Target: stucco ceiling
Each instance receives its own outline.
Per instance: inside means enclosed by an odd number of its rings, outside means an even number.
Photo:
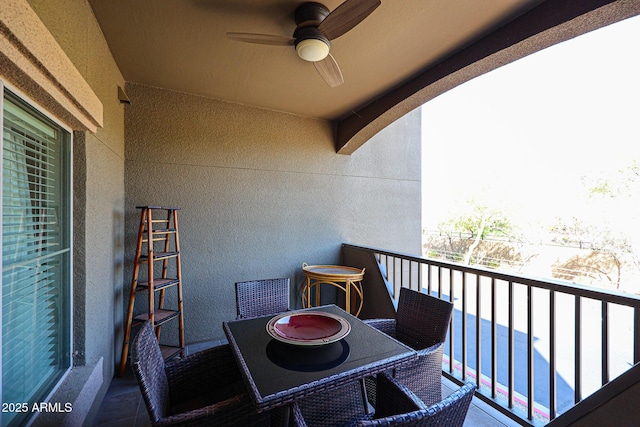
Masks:
[[[429,0],[383,0],[381,6],[351,31],[333,41],[330,51],[340,66],[345,83],[332,89],[320,77],[312,64],[301,60],[291,46],[271,46],[243,43],[230,40],[224,34],[232,31],[291,36],[295,28],[293,13],[301,0],[89,0],[124,78],[128,81],[306,116],[327,119],[338,119],[363,105],[478,37],[497,27],[540,1],[534,0]],[[325,0],[324,4],[331,10],[340,5],[343,0]]]
[[[300,59],[292,46],[271,46],[238,42],[226,38],[226,32],[247,32],[291,37],[295,28],[294,11],[303,1],[296,0],[89,0],[115,59],[126,81],[329,121],[334,124],[336,151],[346,154],[351,153],[382,128],[427,100],[469,79],[550,45],[636,14],[640,13],[640,0],[594,0],[575,2],[560,0],[384,0],[376,10],[352,30],[332,41],[331,51],[342,71],[344,84],[330,88],[318,74],[313,65]],[[344,0],[324,0],[328,10],[335,10]]]

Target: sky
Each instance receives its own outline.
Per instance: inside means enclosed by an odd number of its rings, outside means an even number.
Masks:
[[[580,211],[584,195],[583,176],[605,176],[626,166],[634,159],[640,160],[640,17],[634,17],[551,47],[490,72],[449,91],[422,106],[423,176],[423,228],[432,229],[473,198],[504,208],[512,214],[529,222],[548,222],[554,217]]]

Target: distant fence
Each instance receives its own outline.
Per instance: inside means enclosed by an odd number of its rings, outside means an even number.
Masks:
[[[578,284],[623,290],[627,292],[636,292],[638,286],[634,284],[640,280],[640,272],[629,253],[592,249],[587,241],[562,244],[543,241],[538,243],[521,241],[498,236],[488,236],[481,240],[480,245],[472,254],[471,265],[530,275],[555,278],[569,281]],[[472,235],[468,233],[450,233],[423,230],[423,236],[427,237],[423,242],[422,256],[459,263],[464,261],[466,252],[472,241]]]
[[[587,240],[582,240],[568,239],[564,236],[559,235],[555,236],[551,234],[552,237],[533,242],[524,242],[512,236],[490,235],[481,236],[481,240],[485,241],[515,243],[522,243],[535,246],[542,246],[563,247],[581,249],[590,249],[592,242]],[[456,238],[462,240],[467,240],[474,239],[474,234],[470,232],[449,231],[439,230],[427,230],[423,229],[422,234],[424,236]]]

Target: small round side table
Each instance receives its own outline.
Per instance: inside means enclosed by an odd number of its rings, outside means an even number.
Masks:
[[[319,305],[320,300],[321,284],[327,284],[333,286],[341,290],[345,293],[345,311],[351,313],[355,309],[355,316],[358,316],[363,306],[363,296],[362,281],[365,270],[352,267],[333,265],[314,265],[310,266],[303,262],[303,273],[305,277],[305,282],[302,289],[302,303],[305,308],[311,307],[312,301],[311,296],[314,287],[315,289],[315,304]]]

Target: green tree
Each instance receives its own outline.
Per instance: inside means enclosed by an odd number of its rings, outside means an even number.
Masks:
[[[473,240],[466,250],[463,261],[465,265],[470,265],[474,252],[479,245],[481,241],[489,237],[512,237],[515,229],[513,223],[509,219],[504,211],[498,208],[490,207],[485,204],[479,203],[475,200],[471,200],[467,205],[467,209],[443,223],[439,227],[441,232],[447,235],[450,241],[457,236]]]

